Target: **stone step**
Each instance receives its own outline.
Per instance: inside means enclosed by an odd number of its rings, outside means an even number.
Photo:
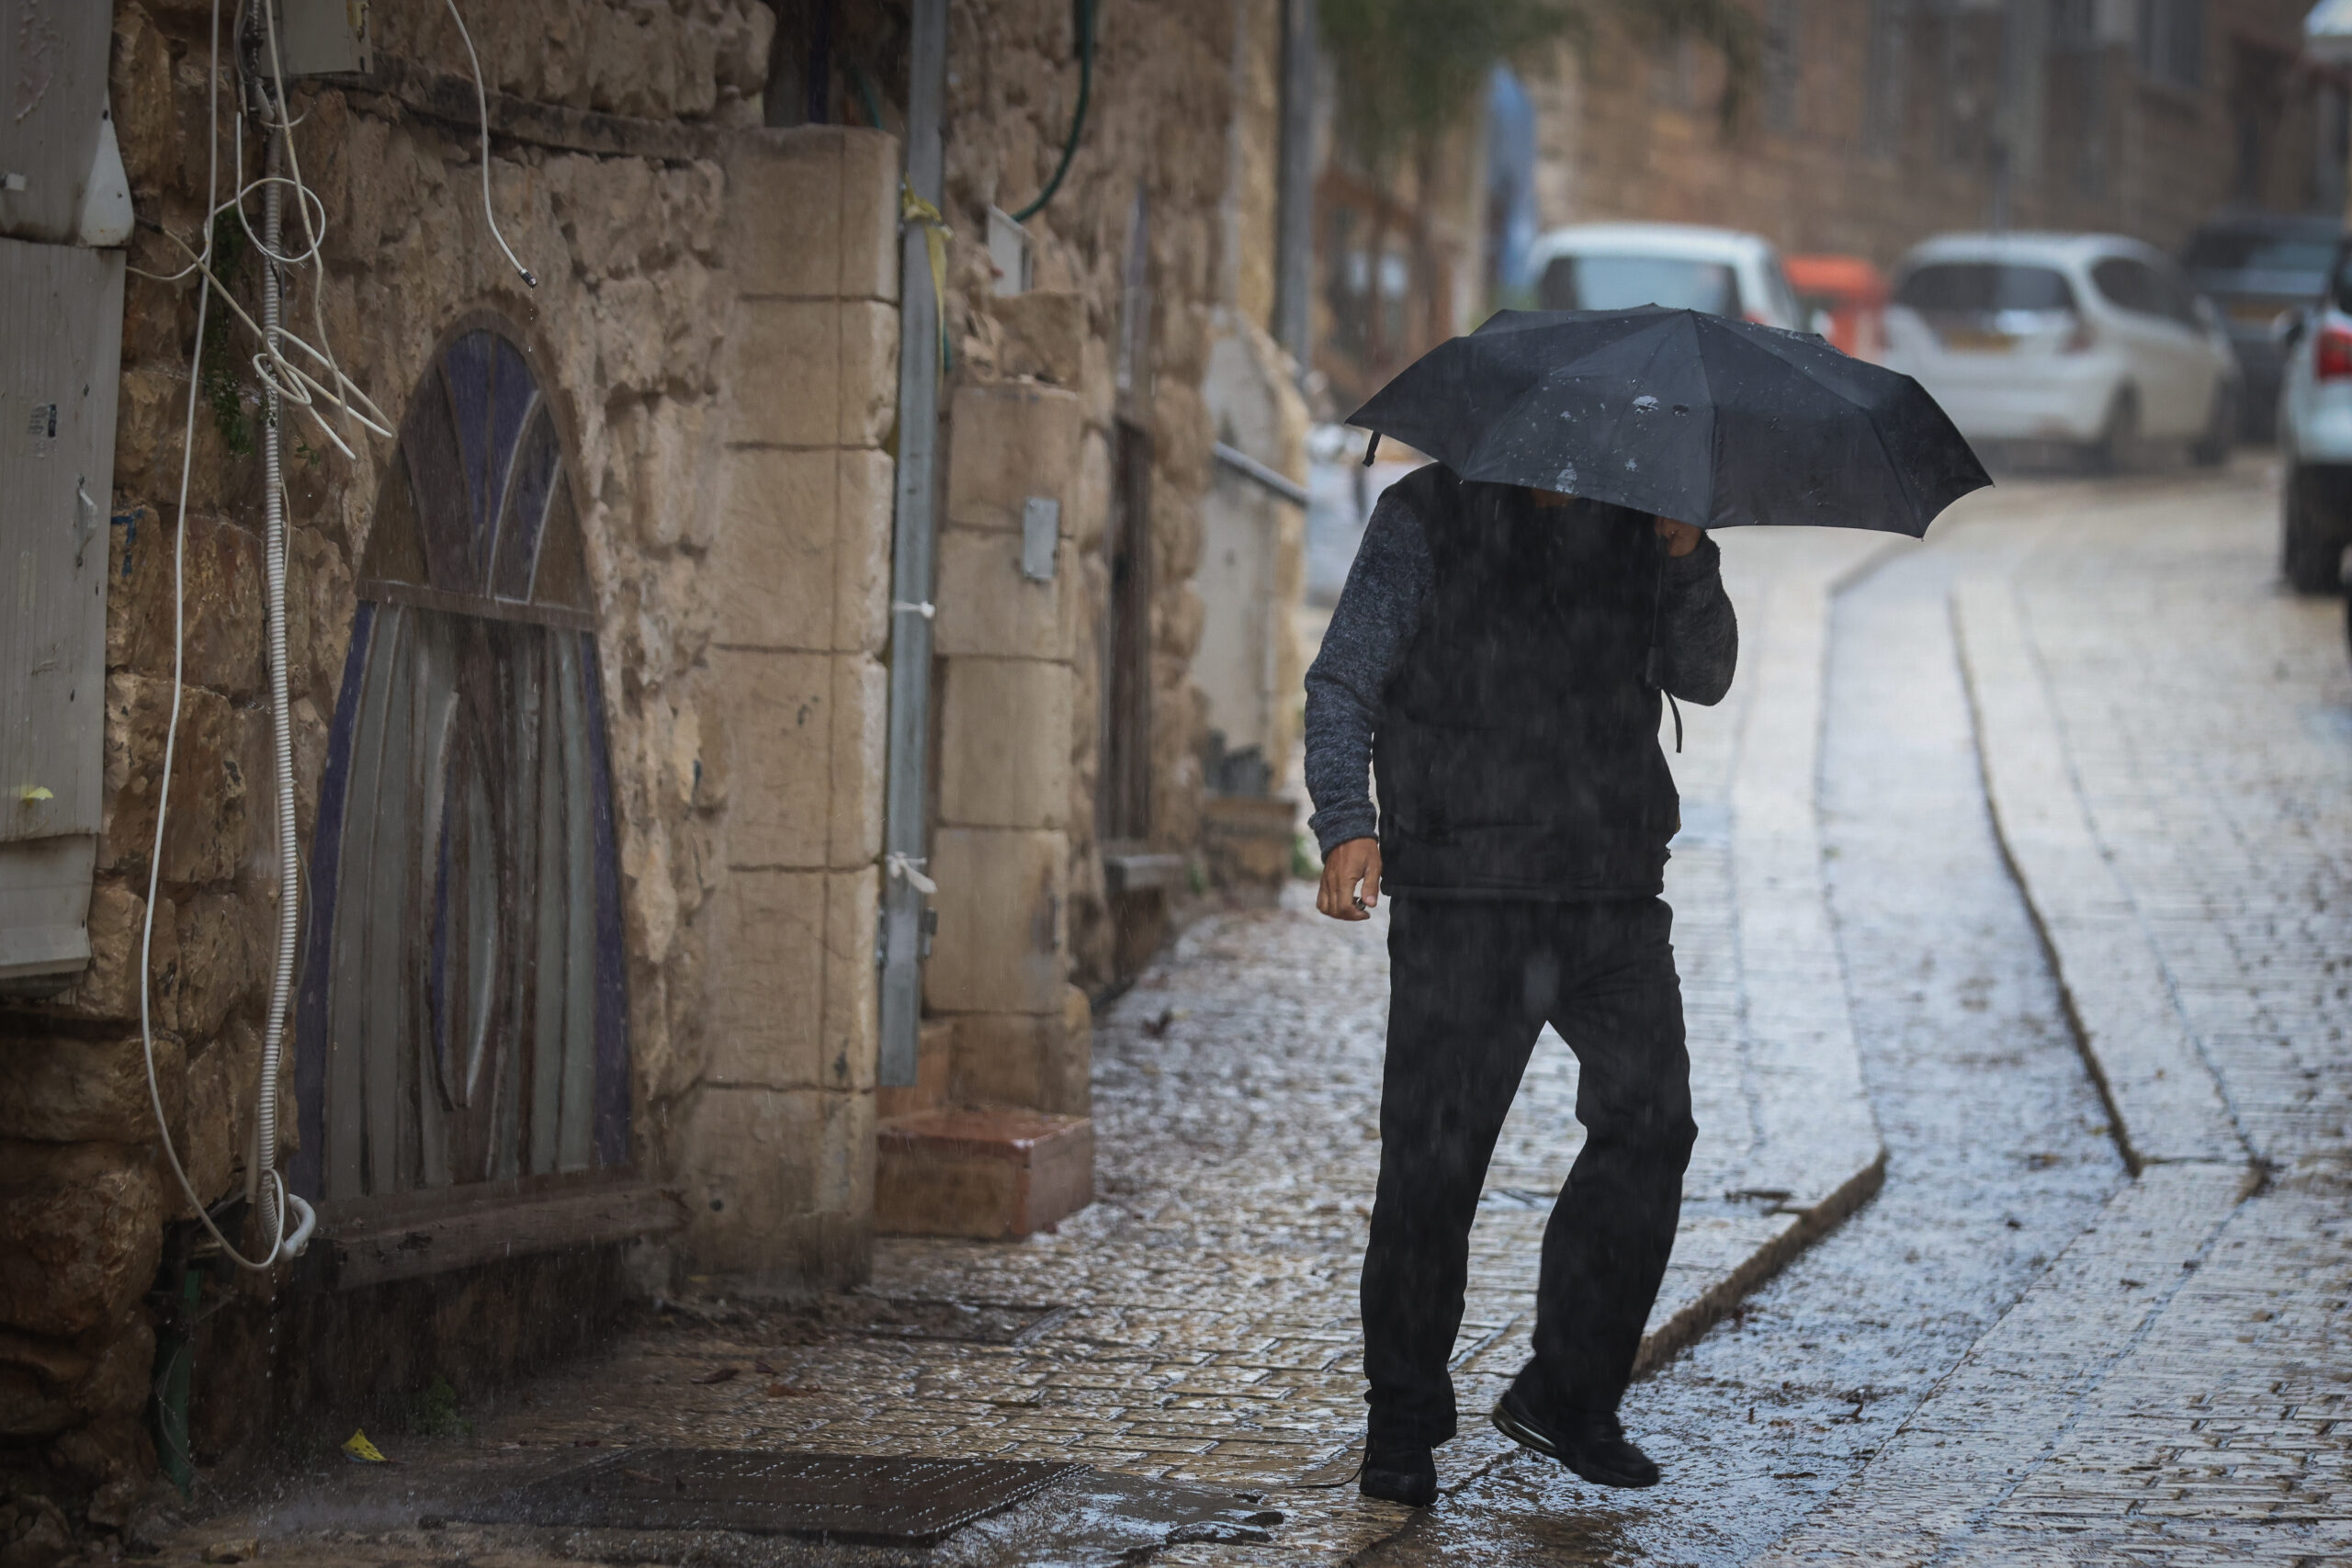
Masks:
[[[984,1107],[939,1109],[890,1119],[878,1127],[875,1225],[880,1234],[947,1235],[1014,1240],[1045,1228],[1085,1207],[1092,1198],[1094,1137],[1091,1119],[1019,1109]]]

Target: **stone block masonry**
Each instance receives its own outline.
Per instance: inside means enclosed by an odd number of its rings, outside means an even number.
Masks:
[[[1078,509],[1084,408],[1078,391],[1025,380],[961,386],[951,400],[949,464],[937,589],[936,805],[931,863],[938,931],[924,981],[925,1009],[954,1030],[947,1089],[956,1106],[990,1106],[988,1115],[940,1110],[885,1129],[878,1224],[885,1230],[1018,1236],[1085,1203],[1092,1190],[1091,1125],[1052,1114],[1084,1103],[1091,1054],[1085,1017],[1071,1024],[1069,889],[1078,679],[1071,629],[1086,586],[1063,528]],[[1050,576],[1041,581],[1023,569],[1023,532],[1033,510],[1054,524]]]
[[[715,600],[706,691],[722,726],[729,796],[717,844],[727,871],[708,919],[708,1023],[696,1077],[678,1089],[686,1127],[680,1168],[695,1219],[684,1242],[684,1266],[700,1270],[843,1281],[862,1272],[872,1204],[875,919],[888,689],[880,657],[887,615],[890,458],[882,449],[896,385],[895,276],[876,262],[878,239],[895,232],[896,160],[879,133],[814,129],[736,138],[726,164],[736,313],[718,405],[724,434],[720,523],[710,554]]]
[[[323,294],[303,272],[287,310],[400,423],[458,323],[490,312],[524,344],[562,449],[597,655],[626,998],[633,1168],[684,1195],[695,1218],[673,1256],[678,1266],[842,1281],[865,1268],[873,1197],[873,973],[896,362],[898,150],[879,130],[760,129],[774,10],[750,0],[648,8],[589,0],[468,7],[491,101],[491,206],[540,284],[526,291],[486,232],[467,51],[437,3],[376,6],[374,75],[295,88],[300,167],[325,216]],[[158,1163],[137,1038],[145,888],[172,682],[172,558],[185,535],[186,677],[148,982],[165,1120],[207,1202],[242,1190],[271,951],[276,874],[261,612],[261,467],[246,440],[259,404],[243,327],[209,343],[185,516],[175,513],[197,296],[190,287],[139,277],[129,287],[108,579],[106,818],[87,976],[60,998],[1,1000],[0,1435],[45,1458],[69,1495],[151,1468],[142,1415],[156,1353],[145,1298],[187,1204]],[[461,1368],[510,1376],[550,1346],[515,1319],[517,1292],[424,1280],[399,1299],[209,1292],[195,1348],[198,1460],[208,1463],[330,1388],[336,1398],[401,1398],[404,1390],[289,1366],[273,1410],[246,1388],[277,1349],[370,1342],[387,1380]],[[366,557],[396,448],[351,430],[347,460],[296,417],[287,425],[290,649],[298,827],[307,872],[317,867],[321,790]],[[171,275],[184,260],[154,226],[195,241],[203,218],[210,10],[185,0],[118,0],[109,88],[138,211],[132,266]],[[583,1331],[622,1287],[611,1257],[568,1274],[602,1292],[579,1306]],[[264,151],[222,84],[221,170],[239,134],[249,175]],[[220,252],[225,286],[255,310],[260,269]]]
[[[1994,222],[2001,202],[2013,228],[2131,233],[2171,253],[2217,209],[2236,202],[2276,212],[2316,209],[2342,197],[2307,152],[2326,109],[2319,91],[2281,73],[2261,92],[2267,133],[2253,146],[2226,134],[2246,90],[2236,76],[2208,65],[2191,85],[2159,79],[2136,57],[2133,26],[2055,44],[2045,23],[1992,9],[1905,20],[1869,0],[1821,0],[1797,13],[1767,12],[1763,91],[1748,91],[1734,121],[1722,115],[1723,58],[1691,42],[1678,50],[1634,21],[1602,18],[1548,70],[1527,73],[1536,119],[1534,184],[1539,228],[1600,220],[1680,221],[1757,231],[1789,253],[1843,252],[1891,267],[1908,248],[1938,231]],[[2245,58],[2291,60],[2299,49],[2297,13],[2270,0],[2213,0],[2198,23]],[[1990,149],[2012,138],[2006,182]]]
[[[287,305],[398,425],[444,394],[437,357],[469,321],[513,334],[560,447],[574,582],[600,684],[589,690],[611,784],[586,814],[613,841],[597,993],[626,1011],[628,1165],[682,1196],[693,1223],[637,1281],[717,1271],[804,1288],[855,1279],[870,1255],[876,1132],[873,989],[893,498],[899,234],[898,145],[884,132],[838,125],[764,130],[775,8],[758,0],[532,0],[469,9],[489,100],[486,155],[458,29],[432,0],[377,6],[372,73],[297,85],[295,141],[327,231]],[[1225,0],[1128,6],[1104,38],[1083,154],[1033,228],[1038,289],[999,311],[981,245],[989,206],[1025,206],[1057,158],[1076,77],[1060,0],[989,0],[977,32],[957,31],[948,107],[950,494],[941,580],[941,861],[1012,904],[943,904],[934,998],[951,1027],[930,1069],[941,1093],[1082,1117],[1089,1099],[1087,986],[1110,979],[1114,945],[1094,831],[1114,479],[1152,592],[1136,617],[1151,730],[1129,747],[1150,772],[1150,847],[1181,852],[1197,827],[1196,709],[1186,673],[1203,619],[1193,588],[1212,431],[1203,404],[1237,17]],[[187,543],[187,673],[149,981],[166,1113],[207,1202],[239,1190],[268,975],[276,866],[259,607],[261,473],[245,438],[260,407],[243,328],[209,344],[185,515],[175,507],[196,291],[147,276],[127,293],[107,651],[107,813],[87,977],[64,998],[0,1006],[6,1049],[40,1052],[0,1105],[0,1162],[31,1190],[115,1192],[107,1204],[10,1210],[15,1235],[85,1232],[87,1255],[116,1259],[104,1288],[12,1273],[0,1316],[0,1386],[23,1393],[21,1427],[78,1487],[121,1480],[150,1463],[121,1366],[153,1363],[143,1292],[177,1281],[182,1198],[156,1179],[154,1140],[127,1099],[145,880],[171,688],[169,562]],[[611,1249],[529,1269],[326,1298],[212,1292],[196,1341],[198,1460],[206,1463],[313,1399],[395,1398],[442,1362],[506,1377],[566,1337],[521,1314],[537,1287],[570,1280],[585,1334],[622,1289]],[[371,544],[408,468],[392,444],[356,435],[347,459],[290,420],[287,491],[296,818],[307,869],[318,869],[337,710],[363,591]],[[203,224],[209,129],[223,168],[263,166],[252,127],[208,120],[210,10],[199,0],[115,0],[111,94],[139,216],[132,266],[169,276]],[[1031,584],[1007,548],[1032,494],[1060,502],[1055,584]],[[526,289],[491,241],[481,197],[485,155],[491,209],[539,282]],[[904,119],[887,39],[871,60],[887,125]],[[252,307],[262,277],[250,248],[223,281]],[[277,1410],[241,1392],[277,1355]]]
[[[1083,146],[1053,199],[1026,222],[1035,272],[1030,293],[1001,298],[985,247],[989,207],[1018,211],[1036,196],[1057,164],[1079,81],[1062,0],[991,0],[988,27],[1009,46],[958,56],[948,88],[944,211],[954,230],[948,271],[958,376],[989,400],[957,396],[951,421],[950,529],[941,541],[940,651],[1068,659],[1071,671],[1067,872],[1068,979],[1096,994],[1125,976],[1099,842],[1113,570],[1122,547],[1114,525],[1126,515],[1148,557],[1148,657],[1141,660],[1150,734],[1121,740],[1148,763],[1148,848],[1183,853],[1198,841],[1200,716],[1191,667],[1203,620],[1195,585],[1216,432],[1202,397],[1228,245],[1239,247],[1224,213],[1238,55],[1265,29],[1237,36],[1265,6],[1199,0],[1106,7]],[[1006,578],[962,528],[1017,530],[1021,500],[1037,492],[1061,496],[1064,547],[1052,616],[1030,589],[959,604],[957,584]],[[1010,447],[991,437],[992,423],[1038,396],[1074,398],[1074,415],[1056,413],[1054,430]],[[1053,475],[1054,491],[1037,491],[1037,474]]]

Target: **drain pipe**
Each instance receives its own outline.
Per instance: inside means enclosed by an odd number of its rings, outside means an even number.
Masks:
[[[248,1162],[246,1194],[260,1220],[260,1233],[275,1247],[285,1232],[284,1183],[277,1178],[279,1074],[300,928],[299,856],[292,767],[285,607],[287,542],[282,453],[283,407],[274,385],[266,391],[263,433],[266,634],[275,761],[279,888],[277,942],[257,1090],[254,1148]],[[281,180],[286,138],[285,105],[271,96],[264,198],[264,261],[261,301],[266,349],[275,355],[279,351],[285,280],[275,256],[283,254]]]
[[[885,818],[885,848],[877,1083],[910,1087],[915,1080],[922,995],[922,964],[933,920],[927,900],[934,886],[925,873],[933,587],[937,527],[937,473],[944,303],[935,291],[931,259],[932,230],[943,189],[942,107],[947,33],[947,0],[913,0],[900,284],[902,296]]]
[[[1296,375],[1303,383],[1312,367],[1311,302],[1313,252],[1314,122],[1319,67],[1316,0],[1283,0],[1276,238],[1276,297],[1272,335],[1294,358]]]

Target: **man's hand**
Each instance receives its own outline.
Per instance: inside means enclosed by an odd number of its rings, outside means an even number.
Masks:
[[[1368,911],[1378,904],[1381,874],[1381,858],[1377,840],[1369,836],[1348,840],[1335,847],[1326,859],[1316,907],[1324,914],[1341,920],[1360,921],[1368,918]]]
[[[1668,542],[1669,557],[1678,558],[1687,556],[1696,548],[1702,536],[1702,531],[1695,525],[1661,516],[1654,518],[1655,532]]]

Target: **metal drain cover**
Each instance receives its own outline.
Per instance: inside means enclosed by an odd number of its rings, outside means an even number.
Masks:
[[[1000,1512],[1087,1466],[1070,1463],[683,1449],[627,1450],[493,1497],[477,1515],[485,1522],[625,1529],[718,1529],[773,1534],[817,1535],[870,1544],[929,1546],[968,1523]]]

